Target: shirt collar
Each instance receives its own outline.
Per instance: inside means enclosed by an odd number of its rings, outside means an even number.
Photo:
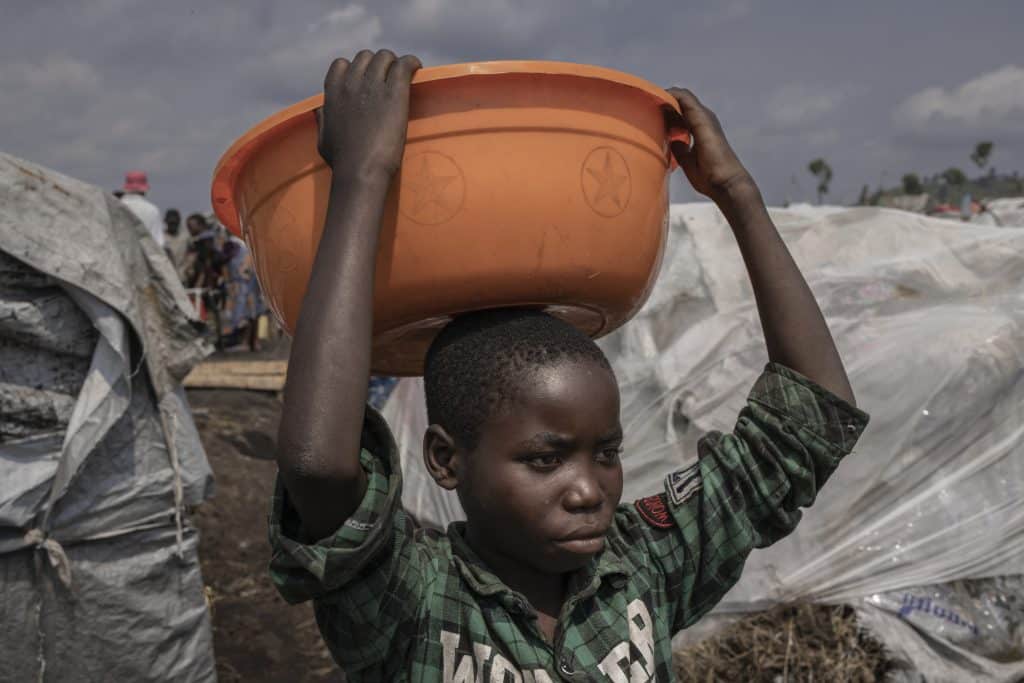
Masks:
[[[509,611],[532,612],[525,597],[507,586],[482,561],[465,540],[465,522],[454,522],[449,525],[447,534],[450,539],[454,563],[470,590],[480,597],[495,596]],[[606,548],[570,579],[567,600],[578,602],[593,595],[605,579],[618,586],[628,575],[627,567],[620,557],[606,545]]]

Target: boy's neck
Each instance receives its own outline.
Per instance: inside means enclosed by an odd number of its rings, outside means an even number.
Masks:
[[[467,525],[464,539],[490,570],[509,588],[524,595],[534,609],[557,620],[566,595],[569,578],[566,574],[542,572],[515,558],[502,554],[483,542],[474,534],[471,526]]]

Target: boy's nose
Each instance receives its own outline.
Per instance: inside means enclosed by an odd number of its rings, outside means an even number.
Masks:
[[[585,512],[600,508],[605,499],[604,492],[597,478],[586,468],[581,469],[564,497],[564,504],[566,509],[573,512]]]

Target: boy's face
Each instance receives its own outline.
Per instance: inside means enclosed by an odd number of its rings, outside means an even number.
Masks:
[[[563,573],[579,569],[600,550],[622,492],[622,471],[619,459],[622,431],[619,419],[619,391],[614,377],[607,369],[588,361],[568,361],[530,371],[518,388],[517,398],[495,412],[482,427],[478,446],[462,458],[457,489],[469,522],[470,539],[486,559],[506,558],[545,573]]]

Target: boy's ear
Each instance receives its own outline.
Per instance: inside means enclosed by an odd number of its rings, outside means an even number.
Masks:
[[[437,484],[448,490],[454,490],[458,486],[460,469],[459,453],[455,445],[455,441],[444,428],[437,424],[432,424],[427,429],[424,435],[423,450],[424,463],[428,471]]]

